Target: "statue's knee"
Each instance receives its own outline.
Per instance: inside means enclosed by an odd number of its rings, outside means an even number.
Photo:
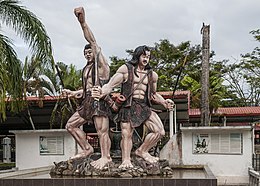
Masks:
[[[163,137],[165,136],[165,130],[161,130],[160,134],[162,138]]]
[[[123,129],[121,130],[122,138],[123,139],[130,139],[132,137],[132,133],[128,130],[127,129]]]
[[[71,126],[70,123],[67,123],[65,127],[68,132],[72,132],[73,130],[72,124]]]
[[[164,129],[162,130],[157,131],[157,133],[156,133],[158,136],[158,138],[161,138],[165,136],[165,130]]]

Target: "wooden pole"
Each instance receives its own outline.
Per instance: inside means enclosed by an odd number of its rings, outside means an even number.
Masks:
[[[202,67],[201,86],[202,84],[201,93],[201,126],[209,126],[210,122],[209,117],[210,110],[209,112],[209,67],[210,47],[210,26],[208,25],[204,25],[204,22],[201,30],[202,38]]]

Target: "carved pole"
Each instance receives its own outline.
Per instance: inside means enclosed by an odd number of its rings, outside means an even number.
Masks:
[[[209,67],[210,47],[210,26],[208,25],[204,25],[204,22],[201,30],[202,38],[202,67],[201,86],[202,84],[201,91],[201,125],[203,126],[207,126],[210,124],[209,115]]]

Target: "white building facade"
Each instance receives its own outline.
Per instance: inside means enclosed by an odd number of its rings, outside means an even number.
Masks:
[[[185,165],[207,165],[211,170],[218,180],[218,184],[234,184],[249,183],[248,168],[252,166],[253,140],[253,132],[251,126],[241,126],[237,127],[181,127],[182,135],[182,163]]]
[[[55,129],[51,130],[23,130],[9,131],[15,134],[16,146],[16,167],[20,170],[49,166],[54,165],[53,162],[58,162],[66,160],[70,157],[76,153],[77,149],[76,143],[71,135],[64,129]]]

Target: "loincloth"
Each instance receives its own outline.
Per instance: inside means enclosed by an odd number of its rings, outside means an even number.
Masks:
[[[91,97],[91,93],[89,92],[88,91],[85,95],[85,97],[78,108],[77,109],[78,112],[80,116],[90,123],[93,123],[93,117],[96,116],[104,116],[111,117],[111,112],[110,108],[104,100],[100,100],[95,103],[97,103],[95,107],[95,105],[94,100],[95,102],[94,98]]]
[[[137,127],[144,123],[150,116],[151,114],[151,109],[144,101],[144,100],[134,98],[132,101],[132,105],[129,107],[122,107],[119,112],[119,116],[118,119],[122,122],[130,122],[132,127]]]

